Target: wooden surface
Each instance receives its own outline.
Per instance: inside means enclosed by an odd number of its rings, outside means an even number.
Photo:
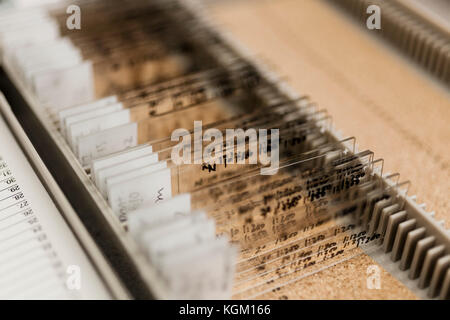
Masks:
[[[328,109],[334,119],[335,127],[343,132],[345,136],[356,136],[361,151],[367,148],[374,151],[376,156],[385,159],[385,172],[400,172],[402,179],[412,181],[411,194],[416,194],[419,203],[426,202],[428,211],[436,211],[436,219],[445,221],[446,228],[450,227],[449,193],[450,189],[450,96],[449,91],[375,36],[326,1],[318,0],[248,0],[244,1],[212,1],[207,7],[208,13],[215,23],[231,33],[259,59],[266,62],[273,70],[286,78],[288,83],[300,93],[309,95],[320,107]],[[377,263],[365,254],[311,276],[283,289],[285,298],[318,299],[413,299],[417,296],[382,269],[380,290],[366,289],[367,266]],[[269,294],[266,298],[277,298],[281,295]]]

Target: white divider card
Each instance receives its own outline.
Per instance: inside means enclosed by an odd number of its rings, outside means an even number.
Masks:
[[[86,61],[79,64],[69,67],[63,69],[55,70],[35,75],[33,79],[33,87],[37,95],[41,102],[55,108],[63,108],[91,101],[94,99],[94,83],[92,65],[91,61]]]
[[[73,147],[75,154],[77,154],[77,144],[78,138],[84,136],[88,135],[125,124],[130,122],[130,111],[131,110],[127,109],[105,114],[97,117],[74,123],[67,127],[68,138]]]
[[[9,50],[21,47],[25,47],[42,41],[46,41],[56,39],[60,36],[59,27],[54,21],[50,21],[45,18],[35,23],[23,23],[19,21],[12,23],[10,28],[2,28],[0,32],[0,46],[4,51],[7,47]]]
[[[72,67],[78,65],[82,62],[81,57],[78,52],[73,52],[67,57],[55,57],[49,62],[44,62],[41,64],[32,65],[30,68],[24,70],[24,78],[26,83],[30,84],[30,88],[36,92],[37,88],[34,84],[34,79],[40,78],[40,75],[44,75],[48,73],[53,76],[50,78],[46,78],[40,83],[41,87],[46,86],[48,90],[50,90],[53,80],[55,85],[57,85],[59,80],[56,80],[52,73]],[[37,89],[41,91],[41,88]]]
[[[213,219],[209,219],[194,223],[173,232],[147,242],[146,239],[146,232],[143,236],[143,241],[149,260],[157,262],[159,257],[160,256],[166,253],[198,245],[206,241],[213,241],[216,237],[215,223]]]
[[[71,126],[83,121],[96,118],[101,116],[117,112],[123,109],[123,105],[120,103],[114,103],[103,107],[99,107],[94,109],[90,111],[79,113],[69,116],[65,117],[63,127],[65,128],[65,132],[61,131],[68,141],[72,148],[77,145],[75,143],[77,138],[73,132],[70,132]]]
[[[161,161],[156,163],[142,167],[132,170],[113,176],[106,178],[106,194],[108,195],[110,191],[112,185],[130,180],[140,177],[140,176],[149,174],[163,169],[167,168],[167,161]]]
[[[17,7],[21,8],[21,10],[31,10],[38,6],[49,5],[55,4],[59,2],[64,2],[64,0],[42,0],[38,2],[37,2],[34,0],[14,0],[14,5]]]
[[[0,115],[0,135],[2,139],[0,145],[0,299],[6,299],[108,299],[110,295],[69,227],[56,207],[3,120]],[[68,285],[68,277],[78,271],[80,284],[75,286]]]
[[[32,44],[22,48],[15,48],[11,49],[5,48],[5,55],[10,56],[10,59],[15,62],[19,66],[24,66],[33,63],[35,59],[49,59],[48,53],[53,54],[51,53],[59,52],[63,49],[69,49],[73,50],[76,49],[70,39],[66,37],[58,37],[58,38],[45,41],[41,41],[37,43]]]
[[[66,61],[79,62],[81,61],[81,56],[80,51],[73,46],[69,39],[65,38],[60,38],[53,41],[40,44],[35,44],[26,48],[20,48],[14,51],[15,55],[14,56],[17,66],[23,69],[23,73],[26,74],[34,69],[37,71],[41,70],[50,69],[53,65],[53,63]]]
[[[110,155],[115,153],[137,145],[137,122],[132,122],[127,124],[98,132],[90,135],[80,137],[78,140],[78,152],[77,154],[80,161],[83,166],[89,166],[92,160]]]
[[[85,136],[104,130],[112,128],[128,123],[130,120],[130,110],[127,109],[109,113],[104,114],[104,115],[86,119],[69,125],[66,122],[67,134],[69,144],[73,146],[76,155],[77,138]],[[102,108],[104,112],[108,112],[109,107]],[[92,112],[99,112],[97,110]]]
[[[152,149],[153,149],[151,145],[146,144],[142,144],[117,153],[100,158],[94,160],[91,165],[91,178],[98,186],[99,182],[96,179],[96,173],[101,169],[115,165],[126,161],[144,156],[153,153]]]
[[[181,216],[188,215],[191,210],[191,195],[188,193],[183,193],[175,196],[161,203],[140,208],[129,213],[128,229],[133,236],[137,237],[140,232],[146,228],[150,228],[156,225],[162,224],[173,219],[177,216]]]
[[[54,48],[50,47],[41,47],[41,45],[35,45],[25,48],[21,48],[15,51],[28,49],[30,52],[35,51],[34,55],[31,55],[28,59],[24,59],[21,63],[17,61],[19,63],[18,67],[22,69],[20,73],[24,75],[24,80],[30,83],[34,75],[40,72],[54,70],[58,68],[68,67],[82,62],[82,56],[79,50],[73,46],[70,42],[60,42],[61,45]]]
[[[31,20],[32,21],[39,18],[48,17],[47,11],[39,8],[29,9],[18,10],[17,8],[12,7],[10,8],[2,8],[2,11],[0,11],[0,25],[8,25],[14,23],[22,22]]]
[[[25,75],[30,68],[50,63],[57,58],[64,57],[69,54],[75,54],[79,62],[81,57],[68,38],[61,38],[33,45],[25,48],[21,47],[14,50],[8,50],[5,54],[8,60],[8,64],[14,68],[15,72],[22,76],[23,79],[26,79]]]
[[[82,58],[78,50],[72,49],[60,54],[52,53],[54,54],[49,53],[45,55],[43,61],[38,60],[39,54],[36,59],[32,59],[28,60],[30,63],[26,65],[21,65],[19,75],[22,76],[22,81],[27,84],[34,91],[36,91],[36,87],[33,84],[34,78],[39,77],[39,75],[58,70],[63,69],[69,68],[82,62]],[[51,83],[47,85],[50,87]],[[48,80],[50,82],[53,80]]]
[[[33,18],[29,20],[25,19],[18,13],[17,23],[11,18],[8,22],[2,23],[7,28],[2,28],[6,32],[0,31],[0,47],[7,48],[7,60],[12,63],[16,72],[22,75],[22,79],[34,92],[42,103],[53,108],[63,108],[94,100],[94,84],[92,64],[89,60],[84,62],[78,49],[74,47],[70,41],[59,38],[59,24],[53,18],[41,13],[29,13]],[[14,58],[16,51],[18,60]],[[28,51],[31,53],[19,53]],[[43,43],[48,44],[43,47]]]
[[[105,107],[111,104],[117,103],[117,96],[113,95],[115,96],[110,96],[91,102],[67,108],[60,110],[58,116],[61,134],[65,134],[66,130],[65,125],[65,118],[78,114],[92,111],[96,109]]]
[[[108,196],[108,201],[112,209],[121,221],[123,222],[127,220],[127,213],[133,210],[149,205],[160,203],[168,199],[172,196],[171,179],[170,169],[168,168],[156,172],[123,182],[117,184],[111,185],[110,192]]]
[[[136,238],[139,244],[145,247],[157,239],[161,237],[168,237],[172,234],[174,234],[186,228],[208,221],[208,218],[205,212],[201,211],[194,211],[186,215],[176,216],[169,220],[161,221],[160,223],[147,226],[144,231],[139,234]]]
[[[105,198],[107,196],[106,187],[106,178],[114,176],[132,170],[138,169],[149,165],[158,162],[158,156],[155,152],[147,155],[114,165],[100,170],[96,173],[96,177],[98,182],[97,186]]]
[[[96,108],[95,110],[70,116],[65,118],[66,136],[68,142],[74,151],[76,151],[78,137],[90,134],[124,124],[129,123],[129,110],[122,110],[123,108],[122,103],[116,103],[100,108]]]
[[[145,253],[149,261],[162,276],[169,290],[171,299],[230,299],[234,273],[237,248],[230,246],[229,241],[226,237],[216,238],[216,228],[214,219],[210,219],[204,211],[190,211],[190,194],[181,194],[160,204],[139,209],[130,213],[129,229],[135,239]]]
[[[165,255],[160,256],[159,261],[161,265],[159,270],[170,290],[172,299],[227,299],[231,296],[232,280],[234,272],[233,264],[236,254],[236,250],[230,246],[227,238],[219,238],[212,241],[204,242],[196,246],[173,251]]]

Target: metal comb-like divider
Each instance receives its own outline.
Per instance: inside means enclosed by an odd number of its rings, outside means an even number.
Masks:
[[[381,10],[381,30],[372,30],[388,40],[395,46],[406,54],[413,60],[439,79],[448,85],[450,84],[450,35],[448,31],[432,21],[426,20],[422,18],[415,12],[401,1],[363,0],[340,0],[331,2],[342,7],[366,26],[366,20],[369,15],[366,11],[370,5],[378,5]]]

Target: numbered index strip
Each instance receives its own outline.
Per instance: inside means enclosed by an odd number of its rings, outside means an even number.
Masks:
[[[68,291],[65,285],[66,276],[64,268],[40,223],[25,195],[22,191],[7,163],[0,156],[0,275],[1,299],[17,299],[38,297],[42,299],[60,298],[73,298],[72,293]]]

